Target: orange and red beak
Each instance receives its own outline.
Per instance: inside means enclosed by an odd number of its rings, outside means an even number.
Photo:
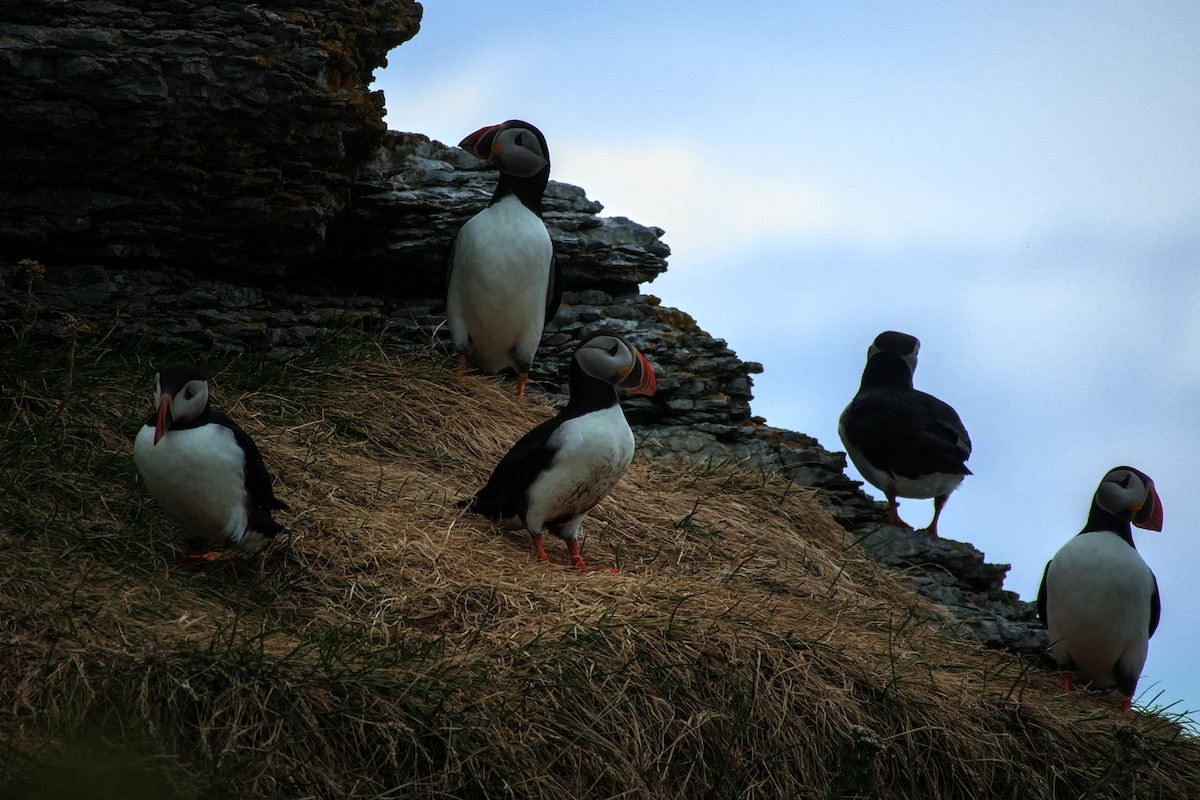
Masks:
[[[481,159],[487,160],[491,158],[495,137],[502,125],[497,124],[481,128],[463,139],[458,146],[466,150]]]
[[[617,385],[626,391],[636,395],[652,396],[656,391],[656,380],[653,370],[648,361],[639,351],[633,349],[634,360],[629,372]]]
[[[161,397],[157,412],[153,444],[156,445],[169,429],[171,423],[175,421],[172,396],[164,393]]]
[[[1163,524],[1163,509],[1161,501],[1152,482],[1149,482],[1147,493],[1142,505],[1137,511],[1131,522],[1139,528],[1161,532]]]

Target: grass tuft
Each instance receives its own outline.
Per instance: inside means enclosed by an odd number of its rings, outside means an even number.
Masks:
[[[458,378],[436,354],[398,357],[379,339],[344,331],[307,356],[282,364],[257,356],[206,363],[215,401],[256,438],[291,510],[279,516],[289,529],[262,557],[234,557],[198,568],[180,567],[171,524],[148,498],[131,463],[132,439],[149,410],[154,366],[184,354],[112,349],[101,334],[79,329],[57,343],[18,341],[0,351],[0,644],[0,797],[165,797],[772,798],[1191,797],[1200,781],[1200,748],[1187,730],[1188,714],[1157,706],[1124,718],[1107,697],[1059,695],[1057,675],[945,634],[940,612],[853,548],[807,488],[729,464],[684,465],[640,459],[582,526],[585,556],[597,566],[620,565],[620,574],[578,573],[536,563],[528,538],[458,511],[456,501],[475,492],[508,446],[552,411],[478,375]],[[565,564],[565,548],[550,540],[551,557]]]

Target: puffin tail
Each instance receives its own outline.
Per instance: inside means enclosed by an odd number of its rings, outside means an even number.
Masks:
[[[507,510],[502,502],[503,498],[494,491],[489,491],[487,485],[470,498],[458,501],[458,507],[493,520],[502,521],[507,518],[514,516],[515,512]]]

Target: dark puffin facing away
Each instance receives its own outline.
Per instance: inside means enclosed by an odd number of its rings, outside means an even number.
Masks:
[[[1064,690],[1071,690],[1075,678],[1098,687],[1115,686],[1123,698],[1123,709],[1128,711],[1148,652],[1148,642],[1159,622],[1161,607],[1156,577],[1135,548],[1130,525],[1161,532],[1163,521],[1162,505],[1152,480],[1139,470],[1124,466],[1111,469],[1098,485],[1084,529],[1059,549],[1045,568],[1037,599],[1038,614],[1048,631],[1051,653],[1063,672]]]
[[[889,525],[912,527],[899,518],[897,497],[934,498],[934,516],[927,530],[936,537],[938,518],[949,495],[970,472],[965,463],[972,451],[969,436],[957,412],[943,401],[912,387],[920,343],[914,336],[888,331],[878,335],[870,347],[859,390],[839,419],[839,435],[851,460],[865,479],[885,493],[889,506]]]
[[[192,558],[212,560],[220,553],[207,551],[212,546],[231,546],[249,552],[259,552],[283,527],[273,520],[271,510],[287,508],[273,494],[272,481],[256,445],[238,425],[210,405],[208,384],[203,374],[190,364],[175,361],[160,368],[156,376],[154,411],[134,439],[134,458],[143,481],[158,504],[180,524],[179,536],[194,547]]]
[[[566,540],[574,567],[585,570],[576,536],[584,516],[613,489],[631,461],[635,446],[634,437],[618,401],[617,387],[638,395],[654,395],[656,379],[647,359],[618,334],[601,331],[586,338],[578,347],[570,364],[569,402],[556,417],[541,424],[522,437],[499,462],[485,486],[462,505],[479,514],[529,530],[539,560],[548,561],[541,540],[546,530]]]
[[[459,357],[459,374],[464,373],[467,359],[483,371],[495,373],[510,367],[517,373],[517,396],[523,397],[527,378],[545,325],[556,315],[561,299],[561,278],[549,234],[541,217],[541,203],[550,173],[549,151],[544,136],[534,125],[518,120],[512,120],[484,128],[463,139],[459,146],[476,156],[493,162],[501,173],[490,204],[464,224],[450,250],[446,264],[447,318],[452,340]]]

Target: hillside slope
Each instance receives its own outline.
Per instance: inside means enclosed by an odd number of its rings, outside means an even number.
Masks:
[[[437,353],[399,357],[377,339],[327,340],[314,355],[279,364],[254,356],[208,362],[215,400],[257,438],[292,510],[281,515],[291,530],[261,557],[234,557],[195,570],[179,566],[167,521],[139,485],[130,455],[132,437],[148,410],[154,365],[141,348],[112,353],[101,336],[72,335],[66,343],[18,342],[0,350],[0,457],[6,477],[0,495],[0,724],[4,740],[0,795],[8,797],[102,797],[309,797],[1186,798],[1200,785],[1200,745],[1163,714],[1119,715],[1109,697],[1060,696],[1057,675],[943,633],[938,610],[852,547],[809,489],[744,471],[637,459],[616,491],[583,523],[584,557],[621,572],[580,574],[535,562],[527,537],[460,513],[454,502],[477,488],[512,441],[552,410],[535,402],[517,403],[508,388],[478,376],[456,377]],[[563,564],[566,549],[555,540],[546,549]]]

